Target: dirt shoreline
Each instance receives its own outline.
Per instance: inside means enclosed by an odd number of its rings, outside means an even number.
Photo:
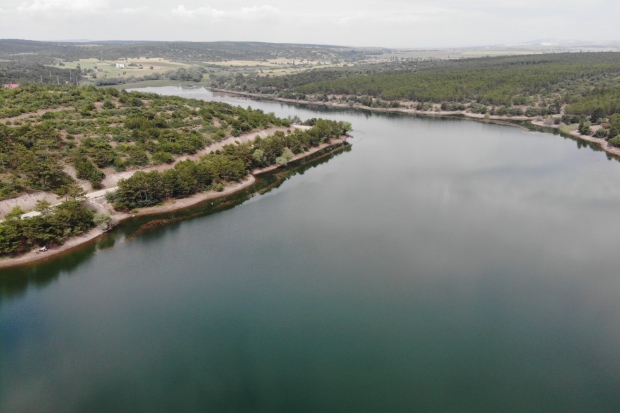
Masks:
[[[263,95],[254,93],[234,91],[214,88],[207,88],[210,90],[223,93],[232,94],[256,98],[271,100],[288,103],[313,105],[344,109],[357,109],[375,112],[390,113],[402,113],[429,116],[463,116],[475,119],[506,120],[516,120],[518,121],[533,120],[537,117],[519,116],[514,116],[510,117],[506,116],[490,115],[487,119],[485,114],[479,114],[462,111],[420,111],[416,109],[396,108],[377,108],[365,106],[352,106],[345,104],[340,104],[328,102],[322,102],[281,98],[270,95]]]
[[[223,191],[209,191],[196,194],[186,198],[167,201],[162,205],[140,209],[137,213],[133,214],[119,212],[115,212],[112,217],[116,224],[136,217],[151,216],[190,208],[211,200],[225,197],[244,190],[250,187],[256,183],[256,176],[278,169],[281,165],[273,165],[268,167],[254,170],[242,181],[233,183],[226,186]],[[95,228],[90,231],[68,240],[61,246],[51,248],[45,252],[39,252],[35,249],[17,257],[0,259],[0,269],[19,267],[45,261],[93,242],[107,232],[99,228]],[[334,139],[329,143],[322,144],[294,157],[291,162],[305,158],[327,148],[341,145],[346,142],[347,136],[338,139]]]
[[[210,200],[227,196],[243,190],[253,185],[256,181],[255,176],[264,173],[277,169],[280,165],[273,165],[262,169],[252,171],[248,177],[242,181],[226,186],[222,192],[210,191],[193,195],[186,198],[168,201],[163,205],[141,209],[135,214],[113,213],[114,222],[119,223],[134,217],[156,215],[181,210],[195,206]],[[106,232],[97,227],[88,232],[77,237],[70,239],[62,245],[51,249],[44,253],[39,253],[34,250],[17,257],[0,259],[0,269],[21,266],[44,261],[92,242]],[[494,123],[520,127],[526,129],[524,126],[513,123],[509,121],[529,121],[532,125],[552,129],[561,129],[559,125],[547,125],[533,117],[519,116],[512,117],[500,116],[488,116],[458,111],[419,111],[414,109],[392,108],[375,108],[362,106],[353,108],[376,112],[391,113],[401,113],[428,116],[462,116],[477,120],[489,121]],[[210,88],[210,90],[225,93],[278,101],[287,103],[315,105],[337,108],[350,109],[348,105],[325,102],[318,102],[294,100],[244,92],[231,91],[222,89]],[[572,131],[567,134],[577,139],[597,144],[603,151],[620,158],[620,148],[613,147],[604,139],[580,134],[576,131]],[[346,141],[346,136],[327,144],[323,144],[304,153],[296,155],[291,161],[302,159],[326,148],[332,146],[336,146]],[[257,134],[254,132],[237,138],[229,138],[217,144],[219,146],[234,140],[245,142]],[[175,165],[179,160],[192,159],[216,149],[208,146],[198,154],[187,156],[175,161]],[[166,169],[167,166],[151,167],[147,169]],[[287,128],[273,128],[269,132]],[[122,174],[113,178],[122,179]],[[136,170],[127,172],[134,174]],[[109,185],[117,182],[108,182]]]
[[[88,193],[87,196],[100,192],[104,193],[107,190],[114,190],[119,181],[131,177],[135,172],[140,171],[146,172],[155,171],[161,172],[168,169],[172,169],[177,163],[187,160],[197,161],[203,156],[207,154],[223,148],[223,146],[230,144],[251,142],[257,135],[264,138],[278,131],[286,132],[291,129],[302,129],[305,127],[298,125],[294,125],[290,127],[271,127],[267,129],[245,133],[237,137],[229,137],[217,142],[215,142],[193,154],[183,155],[175,159],[172,163],[128,170],[129,171],[117,172],[110,168],[105,169],[106,175],[102,183],[102,189]],[[19,206],[26,212],[33,210],[38,200],[46,200],[53,205],[57,204],[61,202],[61,198],[53,194],[45,192],[33,192],[20,195],[12,198],[4,199],[0,201],[0,222],[15,206]],[[72,175],[75,180],[75,170]]]
[[[264,95],[246,92],[233,91],[215,88],[207,88],[210,90],[223,93],[277,101],[287,103],[313,105],[344,109],[357,109],[385,113],[400,113],[425,116],[461,116],[472,119],[477,120],[487,121],[492,123],[518,127],[528,130],[530,129],[510,121],[527,121],[536,126],[552,129],[561,129],[560,125],[548,125],[538,120],[538,117],[518,116],[509,117],[505,116],[490,115],[478,114],[462,111],[419,111],[415,109],[393,108],[375,108],[364,106],[358,106],[352,107],[345,104],[336,104],[328,102],[320,102],[280,98],[269,95]],[[580,134],[576,131],[564,132],[575,138],[592,143],[598,144],[600,148],[607,153],[616,156],[620,158],[620,148],[612,146],[604,139]]]

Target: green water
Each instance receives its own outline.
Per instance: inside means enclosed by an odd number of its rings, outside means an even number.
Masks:
[[[290,170],[281,177],[265,176],[254,190],[163,219],[188,218],[132,236],[151,218],[125,224],[105,238],[59,259],[22,269],[0,271],[0,412],[589,412],[620,411],[620,163],[562,136],[458,119],[435,119],[306,108],[213,95],[204,90],[185,90],[169,87],[150,91],[225,101],[275,112],[278,116],[325,117],[353,122],[351,147]]]

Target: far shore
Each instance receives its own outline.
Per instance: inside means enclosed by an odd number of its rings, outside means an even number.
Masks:
[[[539,117],[517,116],[503,116],[478,114],[464,111],[420,111],[415,109],[401,108],[376,108],[365,106],[353,106],[329,102],[323,102],[300,100],[281,98],[270,95],[265,95],[254,93],[236,91],[207,87],[210,90],[218,92],[237,95],[270,100],[288,103],[321,106],[344,109],[356,109],[384,113],[402,113],[415,115],[435,117],[450,116],[462,116],[476,120],[526,128],[510,121],[526,121],[536,126],[552,129],[562,130],[560,125],[549,125],[539,120]],[[587,135],[583,135],[576,131],[564,132],[574,138],[593,143],[598,144],[601,149],[607,153],[620,158],[620,148],[610,145],[605,139]]]
[[[256,183],[256,176],[278,169],[282,165],[272,165],[268,167],[254,170],[244,179],[239,182],[233,182],[225,186],[222,191],[209,191],[198,193],[186,198],[168,200],[162,205],[140,209],[135,213],[113,212],[112,217],[115,225],[132,218],[137,217],[149,216],[178,211],[199,205],[210,200],[222,198],[247,189]],[[96,240],[107,232],[100,228],[94,228],[88,232],[67,240],[64,244],[49,249],[45,252],[39,252],[35,249],[20,256],[0,259],[0,268],[6,268],[17,267],[44,261],[76,249]],[[329,143],[325,143],[297,155],[290,162],[305,158],[329,147],[342,145],[348,137],[344,136],[338,139],[332,139]],[[97,208],[101,210],[103,202],[107,208],[112,209],[103,196],[98,198],[90,200],[92,204],[98,203]]]
[[[186,198],[169,200],[161,205],[141,209],[134,214],[114,211],[104,198],[105,192],[115,190],[118,180],[129,177],[138,170],[108,174],[104,183],[104,190],[87,194],[88,201],[99,210],[104,209],[111,213],[114,223],[117,224],[133,217],[156,215],[186,209],[214,199],[225,197],[248,188],[255,184],[256,180],[255,176],[277,169],[281,165],[274,165],[253,171],[244,180],[228,184],[221,192],[211,191],[195,194]],[[319,102],[288,99],[251,93],[209,88],[212,91],[278,101],[288,103],[314,105],[345,109],[356,109],[387,113],[401,113],[425,116],[462,116],[476,120],[526,128],[512,121],[526,121],[535,126],[552,129],[557,129],[574,138],[596,144],[607,153],[620,158],[620,149],[609,144],[605,139],[581,134],[577,131],[562,131],[562,125],[546,124],[537,117],[517,116],[488,116],[461,111],[421,111],[403,108],[375,108],[363,106],[352,106],[327,102]],[[45,252],[31,251],[17,257],[0,259],[0,268],[7,268],[21,266],[47,260],[94,241],[107,232],[99,228],[94,228],[88,232],[67,240],[63,245],[51,248]],[[194,160],[205,154],[215,150],[226,144],[247,142],[258,134],[262,136],[280,130],[285,131],[285,127],[275,127],[258,133],[251,132],[238,137],[232,137],[211,145],[197,154],[180,157],[171,165],[151,166],[140,170],[162,170],[172,167],[180,161],[187,159]],[[344,136],[327,144],[323,144],[306,152],[296,155],[290,162],[307,157],[331,146],[336,146],[345,142],[348,137]],[[24,196],[36,197],[36,193]]]

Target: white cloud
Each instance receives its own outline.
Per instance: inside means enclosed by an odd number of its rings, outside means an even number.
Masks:
[[[96,12],[107,9],[109,6],[108,0],[33,0],[35,1],[21,3],[17,8],[18,13],[33,13],[59,11],[78,12],[85,13]]]
[[[238,10],[230,10],[226,11],[217,9],[210,7],[201,7],[194,9],[187,9],[184,5],[180,5],[172,10],[172,14],[178,17],[186,19],[192,19],[198,17],[206,17],[214,20],[221,19],[235,19],[254,20],[277,16],[281,13],[279,9],[270,5],[266,5],[247,7],[243,7]]]
[[[125,14],[134,14],[141,13],[145,12],[149,10],[147,7],[141,7],[137,8],[124,8],[119,10],[120,13]]]
[[[281,42],[322,43],[358,46],[419,47],[459,46],[503,43],[514,44],[540,39],[620,40],[616,30],[620,6],[619,0],[591,0],[585,8],[582,0],[522,0],[510,2],[495,0],[330,0],[189,0],[0,0],[0,38],[60,39],[64,38],[176,40],[210,41],[223,40],[249,40]],[[118,25],[123,30],[111,30],[111,25]],[[166,28],[160,31],[152,27]]]
[[[455,14],[453,10],[444,8],[420,6],[412,10],[403,9],[395,10],[391,9],[383,10],[377,10],[372,12],[364,11],[359,11],[355,13],[345,13],[339,15],[335,13],[327,15],[323,15],[323,19],[331,19],[340,24],[359,24],[364,21],[368,24],[379,24],[383,22],[392,23],[406,23],[417,22],[425,20],[447,18]]]
[[[262,6],[246,7],[242,8],[238,14],[239,17],[251,19],[257,18],[261,18],[277,16],[281,13],[279,9],[275,7],[268,5],[260,5]]]
[[[202,7],[192,10],[186,9],[183,5],[179,5],[178,7],[172,10],[172,14],[178,17],[189,19],[197,17],[208,17],[213,19],[217,19],[225,16],[226,12],[209,7]]]

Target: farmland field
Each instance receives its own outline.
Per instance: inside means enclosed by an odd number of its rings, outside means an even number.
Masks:
[[[188,68],[192,66],[186,63],[174,62],[160,58],[131,58],[120,60],[102,60],[92,58],[88,59],[81,59],[78,61],[68,62],[64,62],[65,68],[71,69],[75,69],[79,63],[82,70],[94,69],[98,77],[119,77],[140,76],[149,75],[154,73],[158,73],[162,74],[170,70],[176,70],[179,68]],[[125,68],[116,68],[116,62],[125,63]],[[97,69],[101,69],[103,72],[97,72]]]

